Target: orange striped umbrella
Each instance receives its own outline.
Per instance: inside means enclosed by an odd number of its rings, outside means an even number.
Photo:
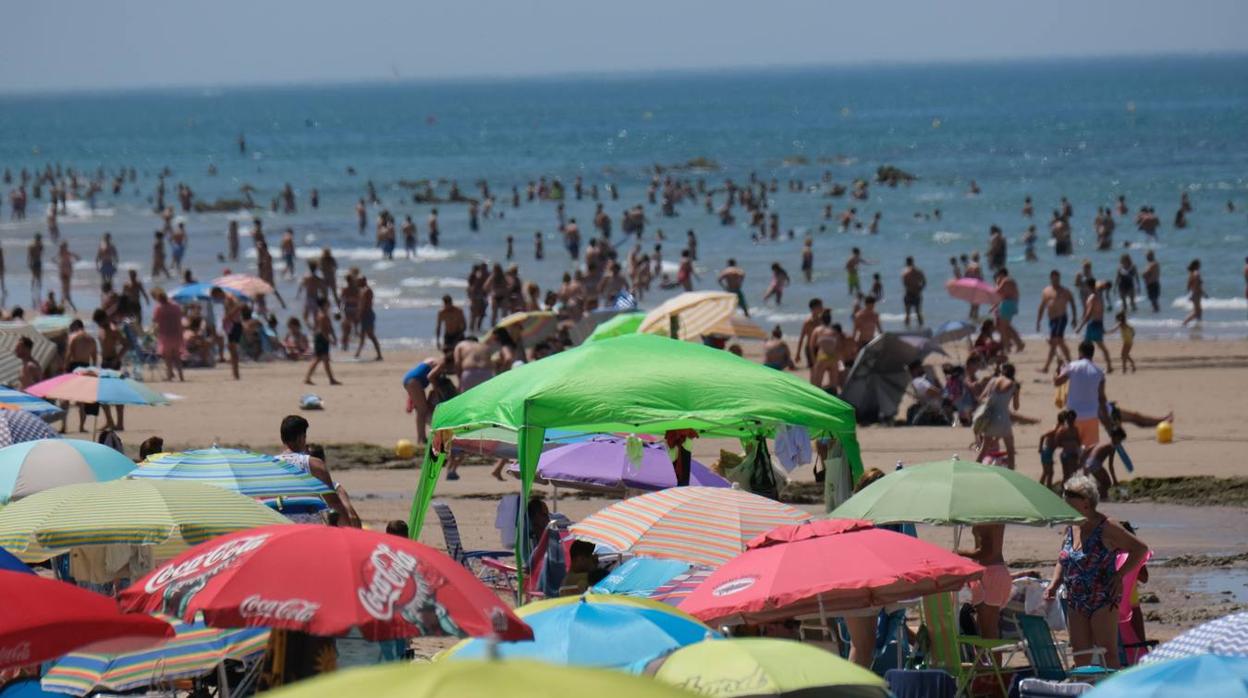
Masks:
[[[709,566],[718,566],[744,552],[746,542],[776,527],[804,522],[811,518],[810,514],[792,506],[735,489],[690,486],[672,488],[631,498],[607,507],[570,528],[574,537],[607,546],[620,552],[656,557],[678,559]]]
[[[668,335],[670,331],[670,318],[675,315],[679,321],[679,340],[693,340],[707,333],[713,328],[726,320],[735,312],[738,303],[736,294],[717,291],[683,292],[668,300],[647,314],[638,329],[639,333]]]

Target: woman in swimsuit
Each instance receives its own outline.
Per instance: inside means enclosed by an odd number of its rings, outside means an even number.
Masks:
[[[1084,517],[1082,522],[1067,529],[1054,574],[1045,594],[1046,599],[1054,599],[1059,586],[1065,584],[1068,628],[1076,665],[1083,666],[1090,664],[1091,647],[1110,648],[1104,659],[1108,669],[1118,669],[1120,665],[1118,654],[1118,606],[1122,600],[1124,575],[1145,562],[1149,547],[1118,524],[1096,510],[1100,500],[1096,482],[1088,476],[1078,476],[1067,481],[1064,487],[1065,501]],[[1120,550],[1127,553],[1127,560],[1119,569],[1115,569],[1116,555]]]
[[[416,425],[418,438],[417,443],[418,450],[423,450],[423,446],[427,441],[427,424],[433,411],[425,390],[441,375],[444,369],[444,361],[442,357],[431,357],[418,364],[407,372],[402,379],[402,384],[408,397],[407,412],[415,412]]]
[[[219,302],[223,303],[222,328],[226,335],[230,366],[234,380],[240,380],[239,367],[239,347],[242,337],[243,330],[242,319],[242,304],[232,296],[226,293],[220,288],[213,288],[210,294],[214,302]]]

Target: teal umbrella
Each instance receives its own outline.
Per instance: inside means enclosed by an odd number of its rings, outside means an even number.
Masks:
[[[1112,675],[1084,696],[1090,698],[1248,698],[1248,658],[1203,654],[1138,666]]]
[[[133,479],[194,481],[228,489],[250,497],[267,497],[326,494],[333,491],[319,480],[291,463],[273,456],[233,448],[213,448],[152,455],[128,476]]]
[[[873,483],[828,514],[829,518],[869,520],[878,524],[905,523],[922,523],[942,525],[971,525],[983,523],[1004,523],[1034,525],[1048,525],[1078,521],[1081,516],[1057,495],[1036,481],[1004,467],[984,465],[956,459],[906,466]]]
[[[115,480],[124,477],[134,469],[135,464],[123,454],[107,446],[87,441],[57,438],[23,442],[0,448],[0,504],[64,485]]]
[[[595,342],[610,338],[637,333],[637,331],[645,317],[645,313],[633,312],[620,314],[598,325],[584,342]]]

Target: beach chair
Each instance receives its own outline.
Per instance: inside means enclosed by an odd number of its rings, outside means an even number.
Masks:
[[[515,592],[516,587],[516,573],[514,566],[503,562],[506,558],[514,558],[513,551],[493,550],[485,550],[469,551],[464,549],[455,516],[447,503],[441,500],[432,502],[432,507],[438,517],[443,532],[447,553],[450,557],[466,567],[477,577],[489,586],[496,589]]]
[[[1068,696],[1076,696],[1086,693],[1094,688],[1093,684],[1081,682],[1057,682],[1034,678],[1022,679],[1018,686],[1018,698],[1064,698]]]
[[[927,668],[944,670],[956,679],[958,696],[968,694],[969,688],[977,677],[990,675],[995,677],[1003,696],[1009,693],[1001,667],[1007,660],[997,661],[996,654],[1009,653],[1023,649],[1020,644],[1010,640],[990,639],[960,633],[958,624],[957,607],[953,592],[945,592],[924,597],[922,601],[923,626],[919,632],[926,634],[928,651],[926,659]]]
[[[1035,678],[1047,681],[1065,681],[1073,679],[1091,679],[1104,676],[1113,672],[1104,666],[1105,649],[1097,647],[1072,653],[1064,643],[1059,645],[1054,639],[1047,622],[1043,617],[1029,614],[1019,614],[1018,621],[1028,658],[1031,663]],[[1068,652],[1072,657],[1087,655],[1093,658],[1093,665],[1068,669],[1064,656]]]
[[[154,346],[147,336],[141,336],[132,322],[123,322],[120,328],[125,339],[130,348],[124,356],[124,367],[136,380],[145,381],[157,377],[162,361],[158,354],[154,351]]]

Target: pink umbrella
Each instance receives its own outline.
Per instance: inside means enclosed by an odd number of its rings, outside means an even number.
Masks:
[[[955,280],[951,280],[946,283],[946,289],[950,296],[956,299],[965,301],[974,305],[992,305],[999,303],[1001,299],[994,286],[980,279],[964,277]]]
[[[982,576],[983,566],[920,539],[874,527],[868,520],[824,519],[803,524],[779,527],[749,541],[746,551],[717,569],[679,605],[680,609],[706,622],[760,621],[875,607],[958,588]]]
[[[270,284],[256,276],[246,274],[234,273],[214,279],[212,284],[224,288],[232,289],[253,298],[274,293],[274,289]]]

